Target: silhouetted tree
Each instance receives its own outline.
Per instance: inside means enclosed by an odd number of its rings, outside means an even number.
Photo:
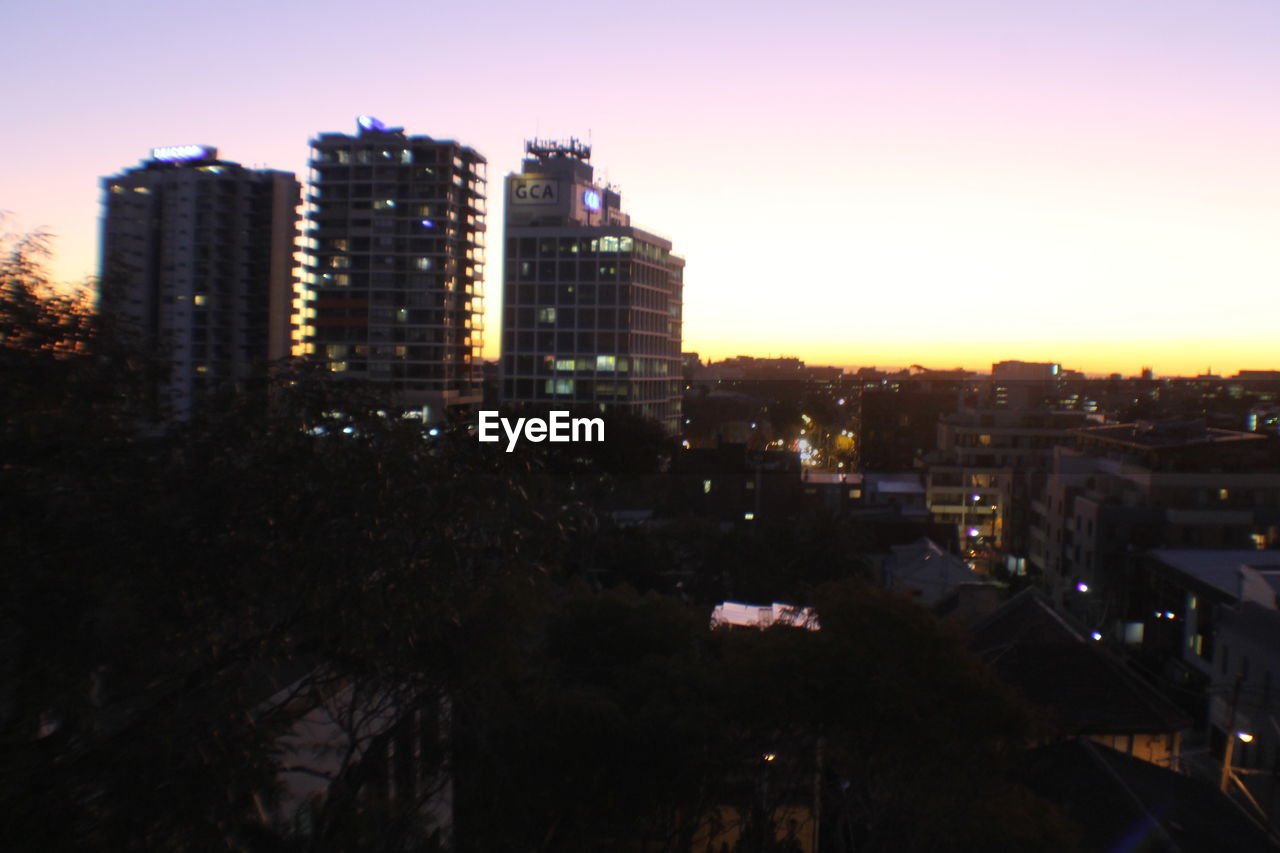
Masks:
[[[6,767],[0,787],[5,838],[29,847],[178,848],[260,845],[276,830],[262,819],[278,796],[279,738],[325,700],[346,702],[351,714],[429,708],[455,691],[473,650],[497,631],[476,629],[492,613],[485,601],[513,583],[527,588],[560,565],[571,516],[519,468],[466,436],[450,433],[430,441],[417,424],[385,416],[358,386],[332,387],[307,370],[280,372],[268,407],[260,394],[228,398],[189,423],[160,430],[138,415],[136,390],[149,366],[93,314],[86,300],[57,295],[42,272],[37,241],[16,244],[0,268],[0,352],[5,360],[0,484],[4,515],[0,577],[0,727]],[[331,771],[332,792],[310,816],[312,843],[344,850],[402,844],[431,829],[408,818],[419,803],[406,802],[397,820],[389,820],[370,767],[381,731],[367,732]]]

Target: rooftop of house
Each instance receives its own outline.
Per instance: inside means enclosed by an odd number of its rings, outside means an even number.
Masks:
[[[1050,710],[1052,722],[1061,734],[1173,733],[1190,728],[1191,718],[1108,653],[1084,628],[1054,609],[1041,592],[1027,588],[971,629],[975,649],[1007,683],[1021,691],[1030,703]]]
[[[1157,562],[1217,590],[1230,600],[1239,600],[1241,591],[1240,571],[1242,566],[1247,566],[1262,575],[1280,593],[1280,551],[1267,551],[1236,549],[1223,550],[1201,549],[1154,549],[1148,553]]]
[[[1033,791],[1056,805],[1080,829],[1082,849],[1089,851],[1139,850],[1217,853],[1221,851],[1258,851],[1275,849],[1275,843],[1210,782],[1190,777],[1085,740],[1079,740],[1037,748],[1028,755],[1027,784]]]
[[[926,537],[922,537],[911,544],[890,546],[890,555],[884,564],[885,584],[891,588],[910,592],[922,603],[932,606],[940,601],[962,584],[977,581],[978,577],[962,559],[948,552]]]

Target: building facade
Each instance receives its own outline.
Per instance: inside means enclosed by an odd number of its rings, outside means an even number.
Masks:
[[[217,388],[240,387],[265,380],[268,363],[290,355],[290,320],[294,283],[293,260],[300,186],[293,173],[250,169],[218,158],[215,147],[188,145],[154,149],[140,166],[103,179],[103,201],[100,311],[138,333],[144,346],[168,368],[153,390],[154,411],[159,418],[188,419],[203,393]]]
[[[595,183],[589,147],[571,139],[568,143],[528,142],[522,171],[506,178],[505,261],[501,385],[503,403],[599,411],[625,411],[658,422],[673,436],[680,426],[683,259],[673,253],[670,241],[632,225],[616,189]]]
[[[935,521],[958,524],[962,541],[981,538],[989,551],[994,548],[1012,574],[1025,573],[1030,520],[1029,505],[1039,481],[1052,464],[1054,448],[1072,441],[1072,429],[1085,426],[1089,416],[1083,413],[999,408],[963,409],[939,417],[937,424],[937,449],[927,457],[927,501]]]
[[[311,176],[296,353],[320,359],[335,377],[365,379],[387,390],[387,405],[420,411],[425,420],[437,421],[450,412],[462,413],[482,400],[481,351],[483,343],[483,276],[485,256],[486,159],[477,152],[454,141],[406,135],[402,128],[389,128],[373,117],[361,116],[356,135],[324,133],[312,141]]]
[[[1099,426],[1073,430],[1074,447],[1058,446],[1040,498],[1033,501],[1029,561],[1054,599],[1097,626],[1116,631],[1145,617],[1133,588],[1142,552],[1156,548],[1209,549],[1274,549],[1280,546],[1280,442],[1262,435],[1208,428],[1202,420],[1170,420]]]

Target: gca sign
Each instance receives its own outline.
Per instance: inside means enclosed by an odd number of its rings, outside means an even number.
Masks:
[[[556,181],[540,180],[517,180],[513,185],[511,203],[516,205],[553,204],[558,201],[558,185]]]

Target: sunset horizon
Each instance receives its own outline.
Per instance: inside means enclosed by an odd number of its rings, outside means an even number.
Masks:
[[[49,231],[54,237],[53,277],[77,282],[97,273],[102,178],[138,164],[153,147],[196,143],[214,146],[225,160],[308,176],[308,141],[325,132],[351,133],[357,115],[372,114],[410,134],[456,140],[487,157],[490,237],[485,275],[487,327],[496,331],[501,319],[503,176],[519,170],[526,138],[578,138],[591,142],[597,178],[617,186],[637,225],[669,239],[685,261],[683,348],[710,357],[788,353],[815,364],[923,364],[984,370],[997,360],[1053,361],[1089,373],[1188,375],[1280,368],[1273,332],[1280,309],[1280,255],[1273,246],[1280,221],[1280,117],[1262,107],[1280,84],[1280,65],[1265,35],[1280,26],[1280,11],[1244,1],[1219,14],[1188,4],[1143,4],[1121,11],[1099,3],[1029,10],[1007,2],[975,3],[968,13],[922,0],[891,11],[808,3],[775,20],[754,10],[652,10],[608,36],[610,74],[580,69],[583,45],[598,43],[593,17],[553,5],[531,19],[512,4],[490,3],[487,37],[459,47],[441,43],[423,68],[409,61],[398,38],[348,39],[346,65],[378,62],[378,82],[295,61],[271,38],[313,40],[323,34],[324,3],[304,15],[256,8],[253,36],[192,10],[175,10],[147,57],[97,59],[87,46],[155,26],[140,4],[95,8],[58,25],[45,9],[16,10],[5,41],[18,66],[31,70],[21,100],[48,113],[9,138],[0,176],[9,232]],[[455,12],[395,7],[405,29],[439,27]],[[466,61],[464,81],[453,85],[430,69]],[[498,334],[490,330],[482,355],[498,358]],[[526,75],[526,54],[553,73]],[[374,25],[355,19],[352,36]]]

